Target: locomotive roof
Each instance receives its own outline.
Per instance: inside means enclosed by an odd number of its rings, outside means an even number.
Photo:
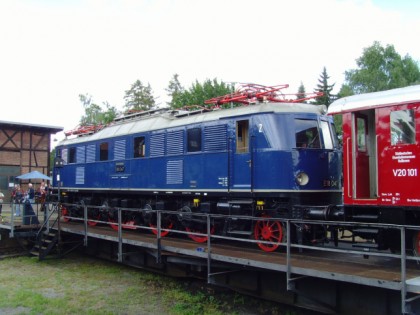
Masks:
[[[235,117],[259,113],[281,112],[286,113],[310,113],[321,114],[325,112],[325,107],[315,105],[300,103],[263,103],[258,105],[252,105],[227,109],[215,110],[198,114],[193,114],[189,115],[185,113],[178,115],[172,111],[168,111],[162,114],[156,115],[143,116],[127,120],[122,120],[114,122],[93,134],[85,135],[74,138],[67,138],[61,141],[59,145],[66,145],[84,142],[93,141],[132,134],[178,127],[211,121],[215,121],[226,118]]]
[[[407,87],[378,92],[368,93],[346,97],[337,100],[329,105],[328,112],[330,114],[337,114],[359,110],[380,107],[389,106],[398,104],[411,102],[420,101],[420,85],[416,85]]]

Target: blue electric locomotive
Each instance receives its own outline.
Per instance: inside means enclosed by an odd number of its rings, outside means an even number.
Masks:
[[[182,211],[183,216],[165,215],[161,223],[164,229],[183,228],[190,232],[206,231],[205,221],[188,213],[217,213],[227,215],[261,217],[260,221],[248,221],[221,219],[212,221],[212,232],[248,234],[258,240],[281,242],[284,235],[284,228],[280,222],[264,222],[265,218],[301,218],[323,215],[329,211],[329,205],[341,204],[341,156],[331,117],[325,114],[325,107],[302,103],[282,103],[265,102],[255,105],[214,110],[181,111],[160,109],[128,115],[117,119],[111,124],[97,131],[66,138],[56,147],[56,155],[61,167],[54,170],[54,188],[59,185],[66,203],[85,205],[103,206],[106,211],[93,210],[89,212],[90,219],[116,221],[114,207],[144,209],[137,212],[123,211],[123,226],[144,224],[156,227],[156,217],[148,210],[165,210]],[[82,216],[81,207],[73,206],[64,210],[71,216]],[[259,243],[260,247],[266,251],[276,250],[278,244]],[[201,243],[208,238],[190,234],[192,239]]]

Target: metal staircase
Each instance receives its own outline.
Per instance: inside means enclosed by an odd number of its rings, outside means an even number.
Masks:
[[[56,249],[56,247],[58,243],[58,231],[56,231],[50,230],[49,232],[45,231],[43,231],[39,234],[39,238],[32,249],[30,250],[30,254],[34,256],[38,256],[40,260],[44,260],[47,255],[51,253],[52,250]]]
[[[35,239],[35,243],[30,252],[31,255],[36,256],[41,260],[45,259],[47,255],[54,251],[58,252],[57,251],[57,247],[59,242],[59,220],[60,216],[58,203],[51,203],[49,209],[45,209],[47,212],[44,222],[36,233]]]

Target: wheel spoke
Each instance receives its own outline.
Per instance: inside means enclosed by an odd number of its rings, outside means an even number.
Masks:
[[[281,236],[279,235],[275,236],[270,237],[270,241],[277,242],[281,241]]]

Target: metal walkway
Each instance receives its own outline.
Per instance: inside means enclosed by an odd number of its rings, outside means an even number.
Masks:
[[[289,272],[295,275],[303,275],[378,287],[395,290],[401,290],[401,268],[399,259],[372,256],[367,259],[360,256],[368,253],[341,253],[320,251],[309,248],[302,252],[294,251],[288,255],[285,250],[271,253],[267,253],[251,245],[246,247],[239,242],[235,245],[224,240],[213,240],[209,251],[208,243],[200,244],[188,239],[168,236],[160,239],[160,252],[166,254],[171,253],[206,259],[210,259],[210,268],[212,262],[221,262],[282,272]],[[116,243],[127,244],[159,251],[159,243],[157,237],[151,233],[126,230],[122,230],[122,235],[108,226],[89,226],[86,232],[82,224],[71,222],[61,223],[61,231],[67,233],[78,234],[86,238],[86,242],[91,238],[108,240]],[[417,285],[416,280],[420,278],[420,269],[415,262],[406,267],[407,287],[407,292],[420,293],[420,281]],[[122,247],[118,257],[121,261],[124,254]],[[212,274],[208,273],[210,279]]]
[[[151,228],[138,226],[136,230],[122,228],[120,211],[125,209],[118,209],[120,222],[117,230],[111,228],[108,222],[98,221],[96,226],[88,225],[87,214],[88,210],[85,206],[85,219],[72,218],[70,222],[61,222],[53,229],[58,229],[64,243],[67,235],[78,236],[83,246],[88,250],[98,253],[103,249],[109,258],[121,263],[151,269],[157,268],[160,273],[170,269],[171,265],[178,267],[182,265],[191,270],[201,270],[209,283],[221,285],[266,298],[331,313],[351,314],[353,304],[359,308],[358,314],[420,314],[420,267],[418,259],[413,256],[409,256],[403,251],[399,254],[367,251],[350,247],[338,249],[328,244],[316,247],[292,244],[290,234],[280,250],[269,253],[261,251],[256,245],[256,241],[208,234],[208,240],[204,243],[197,243],[189,239],[186,231],[172,231],[167,237],[159,237],[164,230],[158,227],[152,234]],[[387,226],[401,231],[401,246],[405,247],[405,230],[417,227]],[[298,223],[291,220],[284,220],[285,230],[289,233],[291,224]],[[10,230],[13,235],[13,226],[3,223],[0,228]],[[164,211],[155,211],[159,222]],[[208,231],[210,226],[211,215],[207,215]],[[256,286],[249,289],[254,281]]]

